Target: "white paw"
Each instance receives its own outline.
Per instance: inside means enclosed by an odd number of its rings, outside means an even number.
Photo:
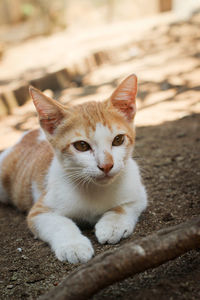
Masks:
[[[91,259],[94,254],[94,251],[91,243],[88,238],[87,238],[83,236],[77,238],[72,241],[69,241],[64,243],[57,246],[55,250],[56,257],[61,261],[67,261],[74,264],[81,263],[85,263]]]
[[[132,234],[134,227],[133,221],[132,223],[128,218],[123,217],[119,219],[117,215],[116,218],[112,215],[107,215],[102,217],[96,225],[95,228],[95,233],[99,243],[104,244],[104,243],[115,244],[121,240],[122,238],[126,238]]]

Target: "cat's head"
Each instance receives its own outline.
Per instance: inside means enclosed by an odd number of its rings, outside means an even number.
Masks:
[[[69,177],[75,182],[80,183],[92,182],[100,185],[112,182],[123,170],[128,160],[132,155],[135,138],[135,134],[133,121],[136,111],[135,99],[137,91],[137,79],[135,75],[130,75],[119,85],[110,98],[103,102],[89,102],[74,106],[64,106],[30,86],[30,92],[38,114],[41,126],[48,140],[53,147],[58,158]]]

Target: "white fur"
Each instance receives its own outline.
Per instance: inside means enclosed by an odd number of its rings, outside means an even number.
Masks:
[[[32,181],[31,190],[32,188],[32,195],[33,201],[34,203],[38,201],[38,200],[41,196],[41,192],[39,190],[36,182],[34,181]]]
[[[69,219],[54,213],[47,213],[36,216],[34,220],[38,233],[39,237],[50,244],[52,249],[55,253],[58,259],[62,261],[68,260],[69,262],[74,263],[82,262],[82,263],[86,262],[93,256],[94,252],[91,243],[88,238],[82,235],[79,229],[73,221]]]
[[[40,127],[40,132],[38,138],[37,139],[40,143],[42,141],[46,141],[47,140],[44,132]]]

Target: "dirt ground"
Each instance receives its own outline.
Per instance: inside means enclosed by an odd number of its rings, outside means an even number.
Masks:
[[[82,230],[91,240],[97,254],[110,249],[114,249],[122,244],[147,235],[162,228],[180,223],[200,214],[200,190],[199,186],[200,170],[200,98],[199,94],[200,86],[200,33],[199,29],[200,21],[200,15],[196,14],[189,22],[182,22],[156,28],[146,33],[141,40],[116,50],[115,60],[108,64],[103,66],[84,76],[81,87],[75,85],[65,90],[58,92],[55,96],[61,96],[63,103],[71,99],[75,101],[95,99],[100,99],[108,95],[121,79],[133,71],[139,76],[138,113],[136,121],[137,129],[136,147],[134,157],[140,166],[143,179],[148,191],[149,203],[148,209],[142,215],[134,233],[131,237],[117,245],[99,245],[95,238],[93,229]],[[46,244],[33,238],[27,227],[24,214],[18,212],[15,208],[0,204],[0,222],[1,226],[0,239],[0,264],[1,268],[0,277],[0,299],[35,299],[39,296],[58,284],[68,274],[77,267],[68,263],[59,262]],[[107,288],[93,296],[93,300],[108,299],[200,299],[200,253],[198,249],[186,254],[157,268],[139,274]],[[14,115],[2,118],[0,122],[0,128],[1,150],[14,142],[22,131],[38,126],[36,116],[31,102],[20,108],[16,109]]]

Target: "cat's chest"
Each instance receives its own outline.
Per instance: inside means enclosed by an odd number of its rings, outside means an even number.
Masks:
[[[102,186],[93,186],[92,190],[88,188],[86,192],[84,189],[77,189],[65,175],[60,168],[53,168],[54,172],[50,172],[48,179],[47,191],[48,191],[44,201],[46,206],[47,206],[57,213],[64,216],[74,219],[87,221],[93,223],[97,221],[100,216],[110,209],[123,203],[128,202],[132,199],[134,199],[134,193],[135,187],[134,180],[135,176],[133,176],[136,172],[130,172],[128,169],[119,176],[117,177],[115,181],[108,185]],[[131,168],[131,161],[130,166]]]
[[[48,199],[46,199],[46,204],[52,208],[58,213],[62,215],[73,219],[86,221],[91,223],[95,223],[99,218],[105,212],[113,207],[118,204],[118,198],[115,191],[109,190],[98,190],[89,192],[89,191],[85,192],[83,191],[70,189],[72,188],[68,186],[63,187],[62,185],[62,189],[57,189],[49,193]]]

